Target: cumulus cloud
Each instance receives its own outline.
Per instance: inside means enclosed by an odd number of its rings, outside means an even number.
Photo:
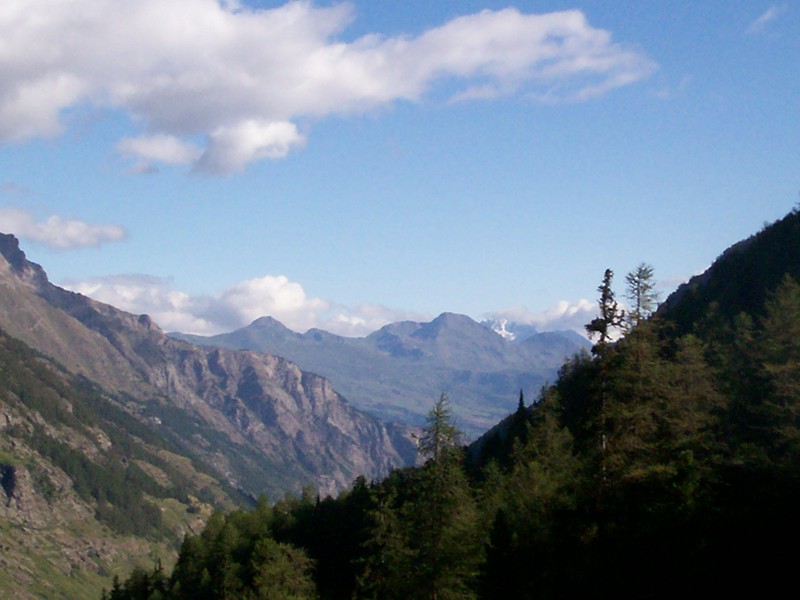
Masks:
[[[582,335],[586,335],[585,326],[596,316],[597,304],[582,298],[576,302],[560,301],[554,306],[544,311],[535,312],[525,307],[515,307],[503,309],[484,315],[484,318],[493,319],[507,319],[518,323],[532,325],[539,331],[574,330]]]
[[[6,207],[0,207],[0,230],[37,242],[58,250],[67,250],[86,246],[96,247],[109,242],[122,241],[127,235],[125,228],[115,224],[94,225],[78,220],[65,219],[57,215],[53,215],[42,221],[37,221],[34,215],[24,210]]]
[[[275,159],[285,157],[291,150],[304,144],[305,139],[298,131],[295,125],[289,122],[270,122],[251,120],[230,127],[219,127],[209,135],[208,147],[196,165],[199,170],[218,175],[223,175],[242,171],[252,161],[267,158]]]
[[[62,282],[61,286],[135,314],[148,314],[163,330],[206,335],[228,332],[246,326],[260,317],[271,316],[293,330],[301,333],[315,327],[340,335],[354,337],[367,335],[387,324],[404,320],[427,321],[431,316],[367,303],[349,307],[316,297],[309,297],[301,284],[281,275],[270,275],[241,282],[213,295],[193,296],[174,289],[171,279],[143,275],[116,275],[77,281]],[[596,316],[597,304],[584,299],[575,302],[562,301],[547,310],[536,312],[524,307],[508,308],[486,314],[481,318],[502,319],[532,325],[539,331],[572,330],[586,336],[584,326]]]
[[[285,276],[267,276],[245,281],[225,290],[211,301],[205,313],[223,325],[243,326],[262,316],[269,315],[284,323],[288,327],[294,329],[306,329],[316,323],[319,314],[329,308],[329,303],[318,298],[308,298],[302,286],[298,283],[289,281]]]
[[[78,105],[115,108],[128,113],[143,131],[119,143],[121,152],[145,163],[190,164],[196,169],[219,175],[240,171],[253,161],[280,158],[306,142],[296,123],[331,115],[360,113],[401,100],[420,101],[444,83],[451,99],[486,98],[518,94],[549,101],[583,101],[647,77],[656,65],[640,51],[613,42],[610,32],[592,27],[580,10],[528,15],[512,8],[463,16],[418,34],[392,37],[372,34],[347,42],[341,36],[355,16],[347,3],[320,8],[307,1],[295,1],[272,9],[254,9],[237,2],[170,0],[74,0],[65,3],[42,0],[3,0],[0,13],[0,142],[60,134],[64,125],[63,112]],[[186,141],[204,139],[204,148]]]
[[[211,335],[231,331],[244,326],[263,316],[272,316],[294,331],[303,332],[315,327],[346,336],[363,336],[388,323],[418,315],[374,305],[363,305],[353,308],[336,305],[320,298],[308,297],[301,284],[290,281],[286,276],[266,276],[241,282],[211,296],[192,296],[174,289],[171,280],[147,275],[119,275],[62,283],[64,287],[135,314],[148,314],[163,330],[206,335]]]
[[[769,23],[773,21],[782,13],[786,10],[786,6],[779,6],[773,5],[756,19],[746,28],[745,33],[749,35],[763,33],[766,29]]]
[[[96,278],[80,281],[68,281],[61,284],[65,288],[85,295],[97,300],[135,314],[148,314],[159,324],[173,330],[202,333],[213,330],[213,323],[196,314],[198,305],[203,305],[206,299],[192,299],[186,294],[172,289],[170,280],[147,275],[117,275]]]

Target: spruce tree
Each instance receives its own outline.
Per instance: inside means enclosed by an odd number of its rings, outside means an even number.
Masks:
[[[419,441],[418,452],[427,460],[435,463],[459,446],[461,433],[454,423],[447,394],[442,393],[439,399],[434,405],[427,415],[427,424]]]
[[[403,521],[397,506],[397,492],[391,474],[389,479],[372,491],[373,507],[368,513],[369,529],[369,536],[364,545],[365,555],[359,562],[361,572],[356,581],[356,597],[373,600],[402,600],[408,597],[410,576],[413,566],[412,559],[413,553],[408,542],[412,534],[408,530],[408,524]]]

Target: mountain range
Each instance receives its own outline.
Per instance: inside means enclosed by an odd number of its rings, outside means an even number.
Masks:
[[[552,381],[565,358],[590,345],[586,339],[572,331],[538,333],[529,326],[516,328],[505,323],[479,323],[464,315],[444,313],[429,322],[403,321],[387,325],[365,337],[347,339],[315,328],[303,334],[291,331],[272,317],[259,318],[249,325],[230,333],[207,337],[174,333],[170,336],[199,345],[233,349],[248,349],[282,356],[298,364],[302,369],[323,375],[353,405],[386,421],[422,425],[433,402],[443,393],[448,393],[460,427],[470,439],[478,436],[514,409],[521,389],[536,393],[547,381]],[[516,330],[521,334],[515,338],[507,332]]]
[[[261,353],[197,347],[168,337],[145,315],[136,316],[52,285],[41,267],[28,261],[13,236],[0,236],[0,329],[63,366],[67,371],[81,375],[115,396],[121,406],[147,423],[158,423],[161,429],[185,428],[185,444],[200,458],[217,469],[230,485],[253,497],[263,492],[274,498],[307,482],[327,494],[348,485],[358,474],[376,478],[392,467],[413,462],[413,445],[398,428],[390,430],[379,421],[346,403],[325,378],[302,371],[298,366],[282,358]]]
[[[322,495],[334,495],[360,476],[373,480],[417,460],[415,428],[442,390],[460,399],[475,435],[515,400],[519,387],[538,385],[552,374],[564,355],[582,344],[567,334],[544,334],[513,343],[466,317],[446,313],[430,323],[398,323],[387,326],[365,340],[348,340],[316,329],[299,336],[267,317],[248,328],[248,351],[196,345],[165,335],[148,316],[131,314],[53,285],[42,267],[28,260],[15,236],[0,234],[0,516],[0,596],[58,598],[91,597],[112,574],[123,574],[154,556],[170,560],[184,534],[198,531],[214,508],[251,504],[260,494],[273,501],[288,492],[299,493],[304,485]],[[368,414],[342,396],[329,379],[274,353],[267,354],[253,340],[266,336],[284,341],[283,351],[293,345],[313,349],[322,362],[338,355],[339,365],[368,392],[373,382],[389,381],[390,392],[363,407],[380,409]],[[466,393],[473,384],[479,393]]]
[[[416,462],[416,447],[412,429],[399,424],[387,425],[347,403],[326,378],[304,371],[287,359],[257,352],[201,347],[167,337],[146,315],[133,315],[51,284],[41,266],[28,261],[15,236],[0,233],[0,521],[0,596],[63,598],[83,597],[104,576],[124,571],[149,556],[172,557],[183,534],[203,524],[213,508],[249,504],[262,495],[273,501],[307,487],[323,495],[334,495],[360,476],[377,480],[392,469]]]

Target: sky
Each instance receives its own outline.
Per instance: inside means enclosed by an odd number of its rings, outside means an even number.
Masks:
[[[643,261],[653,266],[662,296],[712,263],[727,247],[790,212],[800,198],[800,4],[737,0],[677,1],[471,1],[274,2],[250,0],[4,0],[0,5],[0,231],[17,235],[27,256],[44,267],[52,282],[132,312],[149,314],[164,330],[208,334],[230,331],[269,314],[300,333],[314,327],[358,337],[399,319],[427,320],[444,311],[532,323],[541,330],[576,328],[591,320],[605,268],[614,270],[617,296],[624,300],[624,275]]]

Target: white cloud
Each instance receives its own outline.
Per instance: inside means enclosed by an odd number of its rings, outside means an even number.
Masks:
[[[85,295],[97,300],[136,314],[149,314],[160,326],[173,330],[202,333],[213,330],[213,323],[193,313],[192,308],[205,303],[204,299],[191,299],[188,295],[172,290],[169,280],[147,275],[120,275],[97,278],[81,281],[69,281],[62,284],[65,288]]]
[[[308,297],[301,284],[291,281],[285,276],[267,276],[245,281],[230,287],[213,296],[192,296],[173,289],[171,280],[145,275],[119,275],[63,283],[64,287],[135,314],[148,314],[163,330],[208,335],[231,331],[244,326],[263,316],[272,316],[294,331],[303,332],[315,327],[346,336],[363,336],[390,322],[418,316],[376,305],[363,305],[353,308],[333,304],[320,298]]]
[[[535,312],[525,307],[515,307],[503,309],[484,315],[483,318],[492,319],[505,319],[523,324],[534,325],[538,331],[573,330],[585,336],[586,335],[585,326],[596,316],[597,304],[582,298],[576,302],[560,301],[554,306],[544,311]]]
[[[352,308],[339,305],[333,306],[321,328],[331,332],[349,336],[365,336],[390,323],[407,320],[418,321],[424,321],[429,320],[431,316],[409,311],[394,309],[380,305],[365,303]]]
[[[415,36],[387,37],[375,34],[344,42],[339,35],[355,16],[348,4],[318,7],[307,1],[295,1],[276,8],[257,10],[240,3],[211,0],[73,0],[65,3],[46,0],[4,0],[0,5],[0,142],[59,134],[63,126],[62,112],[79,104],[116,108],[128,113],[144,132],[120,142],[120,150],[137,160],[193,165],[197,169],[220,175],[243,170],[252,161],[280,158],[305,143],[296,126],[297,120],[361,112],[402,100],[419,101],[444,82],[452,99],[487,98],[519,93],[549,101],[582,101],[647,77],[656,65],[639,51],[614,43],[608,31],[593,28],[579,10],[533,15],[510,8],[462,16]],[[185,140],[206,139],[206,148],[199,149]]]
[[[285,157],[291,150],[304,144],[305,138],[299,134],[295,125],[289,122],[267,122],[250,120],[231,127],[221,127],[210,133],[208,148],[197,164],[197,169],[211,174],[224,175],[241,171],[252,161],[267,158],[275,159]]]
[[[786,10],[786,6],[779,6],[773,5],[756,19],[746,28],[745,33],[749,35],[761,33],[765,31],[768,24],[773,21],[782,13]]]
[[[138,159],[138,170],[146,170],[153,161],[174,165],[183,164],[191,164],[202,155],[202,150],[190,143],[173,136],[162,134],[155,134],[122,139],[117,146],[118,151],[125,156]]]
[[[0,207],[0,230],[43,244],[54,249],[63,250],[91,246],[95,247],[109,242],[122,241],[128,234],[122,226],[112,224],[102,225],[91,225],[79,220],[72,220],[53,215],[42,221],[37,221],[34,215],[26,211],[14,208]]]
[[[308,298],[302,286],[298,283],[289,281],[287,277],[281,276],[267,276],[242,282],[225,290],[211,301],[205,314],[210,318],[216,319],[221,325],[236,326],[243,326],[262,316],[272,316],[292,329],[303,330],[316,325],[319,314],[329,309],[329,303],[318,298]]]
[[[173,289],[171,280],[147,275],[118,275],[79,281],[62,282],[63,287],[135,314],[148,314],[163,330],[208,335],[232,331],[245,326],[262,316],[271,316],[293,330],[301,333],[315,327],[339,335],[354,337],[367,335],[387,324],[404,320],[427,321],[431,316],[367,303],[349,307],[316,297],[309,297],[300,283],[291,281],[284,275],[270,275],[241,282],[211,296],[192,296]],[[535,326],[538,331],[573,330],[586,336],[584,325],[596,316],[597,304],[584,299],[575,302],[562,301],[544,311],[536,312],[524,307],[507,308],[484,315],[480,318],[503,319]]]

